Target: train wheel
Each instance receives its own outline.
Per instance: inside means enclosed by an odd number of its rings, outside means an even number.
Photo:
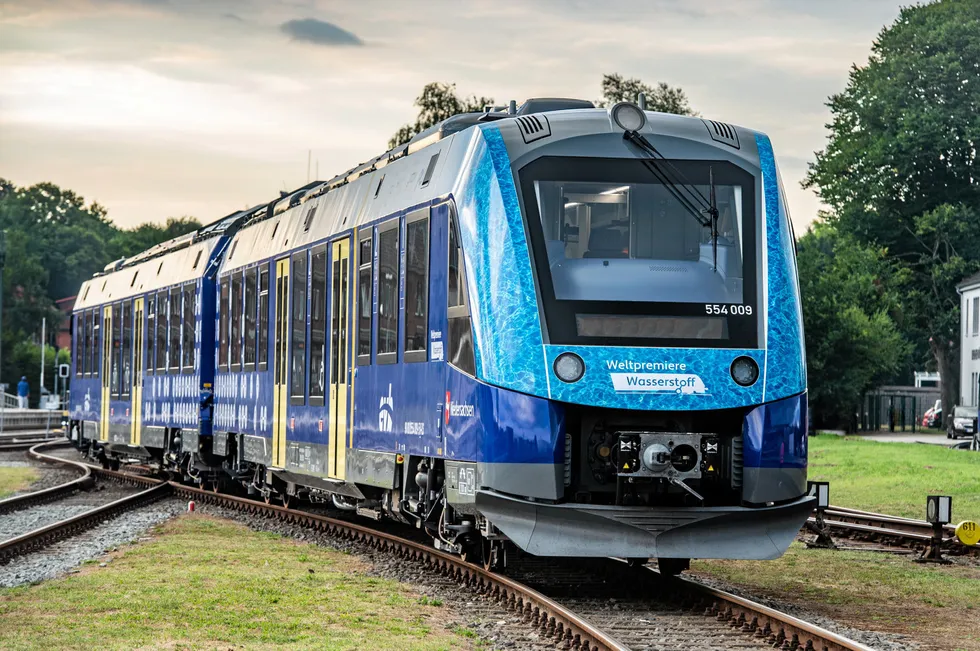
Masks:
[[[283,494],[281,497],[282,504],[284,508],[289,508],[293,496],[287,494]]]
[[[208,488],[214,493],[220,493],[221,483],[219,479],[213,479],[208,482]]]
[[[482,547],[483,551],[483,566],[486,571],[501,572],[506,566],[506,547],[504,542],[497,540],[488,540],[484,539]]]

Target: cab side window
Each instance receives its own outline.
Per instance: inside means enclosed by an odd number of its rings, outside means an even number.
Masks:
[[[448,361],[457,368],[471,375],[475,375],[475,362],[466,286],[466,282],[462,248],[455,210],[450,211],[450,220],[448,254],[448,267],[447,310],[449,337],[448,342],[449,348]]]

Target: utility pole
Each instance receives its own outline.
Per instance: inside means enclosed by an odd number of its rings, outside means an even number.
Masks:
[[[44,386],[44,374],[46,342],[46,317],[42,317],[41,347],[41,365],[40,378],[39,401],[42,394],[43,396]]]

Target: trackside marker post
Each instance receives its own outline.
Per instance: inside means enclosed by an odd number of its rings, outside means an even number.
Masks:
[[[187,509],[189,513],[195,511],[195,506],[196,506],[194,501],[189,501],[188,504],[188,509]]]

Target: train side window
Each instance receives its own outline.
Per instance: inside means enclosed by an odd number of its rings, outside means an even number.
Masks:
[[[373,301],[373,286],[372,229],[369,229],[367,237],[359,241],[358,262],[358,297],[357,301],[358,319],[358,334],[357,365],[369,365],[371,361],[371,344]]]
[[[110,359],[110,389],[114,398],[119,399],[121,382],[120,371],[121,339],[121,320],[120,316],[121,308],[121,304],[114,304],[111,309],[112,329],[111,335],[112,339],[112,351]]]
[[[327,252],[325,244],[313,250],[311,256],[310,320],[309,405],[324,405],[326,379],[326,333],[327,321],[326,317],[327,269]]]
[[[86,367],[85,374],[87,376],[98,375],[95,368],[96,358],[94,349],[95,345],[95,339],[93,326],[95,321],[95,311],[89,310],[84,313],[85,340],[86,340],[85,358],[84,362]]]
[[[157,293],[156,298],[156,369],[159,374],[167,373],[167,350],[168,310],[169,300],[167,291],[162,291]]]
[[[100,352],[102,347],[101,339],[102,329],[102,315],[100,310],[97,308],[91,312],[92,320],[92,344],[90,347],[90,363],[89,365],[90,371],[93,375],[101,377],[101,373],[100,366],[102,361]]]
[[[71,316],[72,325],[71,329],[72,333],[72,341],[75,349],[72,355],[72,359],[75,363],[75,375],[80,378],[84,373],[84,341],[83,337],[84,323],[84,317],[82,313],[76,313]]]
[[[449,336],[448,340],[449,348],[448,361],[461,370],[471,375],[475,375],[475,363],[469,312],[466,299],[467,295],[464,264],[455,210],[450,212],[450,221],[448,255],[448,286],[447,291]]]
[[[240,371],[242,363],[242,345],[243,335],[242,328],[243,306],[243,275],[239,272],[235,272],[231,279],[231,293],[229,321],[230,331],[230,369],[235,372]]]
[[[183,311],[182,334],[182,361],[181,365],[184,372],[192,372],[194,368],[195,357],[196,295],[196,287],[194,283],[183,286]]]
[[[307,252],[294,253],[291,260],[290,281],[292,285],[292,303],[290,313],[290,317],[292,331],[290,341],[290,390],[291,404],[304,404],[305,397],[307,305],[308,280],[307,275]]]
[[[257,343],[257,363],[259,371],[265,371],[268,367],[269,290],[269,272],[268,265],[264,263],[259,273],[258,292],[258,326],[256,339]]]
[[[171,373],[179,373],[180,368],[181,338],[181,291],[179,287],[175,287],[170,290],[170,299],[169,312],[170,316],[169,327],[168,370]]]
[[[378,227],[378,311],[376,339],[377,343],[377,363],[383,365],[397,362],[399,298],[399,250],[400,220],[396,219]]]
[[[405,304],[404,359],[407,362],[427,361],[426,345],[428,332],[427,311],[428,289],[429,241],[429,208],[410,213],[406,218]]]
[[[256,352],[256,268],[252,267],[245,272],[244,307],[244,371],[255,371]]]
[[[218,339],[219,343],[218,358],[219,371],[228,371],[229,350],[228,331],[229,305],[229,278],[225,277],[220,281],[219,300]]]
[[[156,366],[155,361],[156,334],[155,330],[156,320],[156,295],[151,294],[147,297],[146,320],[146,331],[143,338],[146,343],[146,351],[145,374],[153,374]]]
[[[133,319],[132,302],[129,300],[125,300],[122,305],[121,340],[121,375],[120,398],[125,399],[129,398],[132,381],[132,345]]]

